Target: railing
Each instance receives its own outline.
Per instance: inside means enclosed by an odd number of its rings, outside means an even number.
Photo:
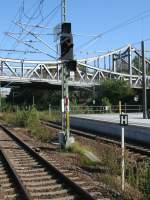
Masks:
[[[107,113],[119,113],[119,105],[113,105],[111,106],[71,106],[70,111],[70,113],[75,114],[90,114]],[[136,112],[142,112],[142,106],[140,105],[126,105],[126,104],[121,106],[121,112],[127,113]]]

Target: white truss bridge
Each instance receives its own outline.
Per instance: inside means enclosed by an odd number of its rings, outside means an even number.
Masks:
[[[85,87],[89,87],[100,84],[102,80],[109,78],[110,79],[118,79],[128,81],[132,88],[141,88],[142,84],[141,57],[139,50],[136,49],[130,45],[129,45],[117,50],[109,52],[106,54],[94,57],[82,59],[77,60],[78,65],[77,66],[77,71],[70,73],[69,81],[69,85],[72,86]],[[4,58],[0,58],[0,82],[3,82],[7,84],[15,83],[19,84],[26,83],[47,83],[53,85],[61,85],[61,61],[38,61],[24,60]],[[147,74],[146,80],[147,78],[147,88],[150,88],[150,61],[145,58]],[[134,58],[135,62],[132,62]]]

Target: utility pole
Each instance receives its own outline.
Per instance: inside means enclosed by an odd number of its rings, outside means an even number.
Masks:
[[[65,84],[64,86],[65,78],[65,73],[66,75],[65,71],[65,67],[63,63],[61,63],[62,77],[62,93],[61,108],[61,112],[62,128],[62,132],[66,131],[65,130],[65,126],[64,128],[65,124],[65,104],[64,100],[65,96]],[[66,0],[61,0],[61,25],[66,22]],[[61,33],[62,35],[62,31],[61,29]]]
[[[76,62],[77,61],[73,60],[73,39],[71,31],[71,23],[66,22],[66,0],[61,0],[61,27],[60,46],[61,61],[62,75],[62,99],[61,103],[62,107],[62,133],[65,136],[61,135],[61,138],[64,137],[61,141],[61,143],[65,143],[60,146],[68,147],[70,144],[70,125],[69,106],[69,101],[68,82],[68,78],[70,74],[70,71],[75,71],[76,69]]]
[[[141,41],[141,46],[142,60],[142,82],[143,96],[143,119],[147,119],[148,118],[147,113],[147,97],[146,82],[146,78],[147,80],[146,75],[146,66],[145,61],[144,46],[144,41]]]
[[[2,112],[2,94],[1,81],[0,82],[0,112]]]
[[[66,22],[66,0],[61,0],[61,23],[62,23]]]

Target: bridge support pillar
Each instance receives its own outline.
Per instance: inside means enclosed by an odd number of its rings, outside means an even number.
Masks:
[[[24,65],[22,60],[21,62],[21,74],[22,78],[24,75]]]
[[[132,48],[130,44],[129,48],[128,59],[128,64],[130,77],[130,86],[132,86],[132,50],[131,52]]]

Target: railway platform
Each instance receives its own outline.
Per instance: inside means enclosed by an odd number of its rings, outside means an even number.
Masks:
[[[88,131],[96,133],[96,134],[116,138],[120,138],[121,136],[121,128],[119,122],[120,122],[120,118],[118,113],[114,113],[112,114],[83,114],[71,115],[71,119],[70,120],[71,126],[78,128],[87,130]],[[129,113],[128,116],[128,126],[125,127],[125,136],[126,140],[134,141],[134,142],[146,145],[150,145],[150,119],[143,119],[142,117],[142,113]]]
[[[112,113],[114,114],[107,113],[109,114],[81,114],[73,115],[71,116],[76,117],[88,119],[101,121],[106,122],[114,123],[119,124],[120,118],[119,119],[119,114],[117,113]],[[129,125],[133,125],[138,126],[149,127],[150,129],[150,119],[143,119],[143,115],[140,111],[140,113],[127,113],[128,115],[128,119]]]

